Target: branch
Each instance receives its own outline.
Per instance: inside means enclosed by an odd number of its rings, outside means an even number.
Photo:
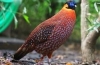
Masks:
[[[89,11],[88,0],[81,0],[81,41],[83,42],[86,37],[87,33],[86,31],[88,27],[87,23],[87,19],[86,19],[88,11]]]
[[[82,43],[81,47],[82,51],[82,56],[83,62],[89,62],[90,63],[95,60],[94,51],[95,53],[95,47],[96,41],[98,38],[100,34],[100,26],[98,29],[99,32],[98,32],[94,30],[90,31]],[[97,19],[98,21],[99,23],[100,21],[100,14]]]

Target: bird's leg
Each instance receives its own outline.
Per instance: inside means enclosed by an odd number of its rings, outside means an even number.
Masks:
[[[48,61],[49,65],[51,65],[51,62],[52,52],[51,52],[47,55],[49,59]]]
[[[42,56],[39,60],[37,64],[37,65],[41,65],[41,64],[43,61],[44,56]]]
[[[51,65],[51,58],[49,58],[48,63],[50,65]]]
[[[51,63],[51,58],[49,58],[48,62]]]

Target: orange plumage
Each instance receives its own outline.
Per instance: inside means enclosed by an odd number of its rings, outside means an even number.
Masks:
[[[51,58],[51,56],[54,51],[55,50],[59,48],[67,39],[70,35],[73,29],[75,22],[76,18],[75,9],[74,11],[75,7],[75,3],[73,1],[69,1],[69,2],[64,5],[64,6],[57,14],[45,21],[40,24],[34,29],[26,40],[24,44],[18,49],[14,55],[14,59],[17,60],[21,59],[23,57],[28,53],[33,51],[34,50],[39,53],[43,55],[42,59],[41,57],[42,60],[44,56],[48,56],[48,58]]]

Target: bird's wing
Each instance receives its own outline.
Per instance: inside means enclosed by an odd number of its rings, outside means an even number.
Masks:
[[[36,45],[39,44],[43,43],[49,39],[47,38],[51,35],[49,34],[52,34],[53,28],[54,30],[55,25],[44,25],[40,26],[40,27],[35,29],[29,36],[30,37],[28,37],[26,42],[29,44],[31,44],[31,43]],[[35,30],[36,30],[36,31],[35,32]]]
[[[47,41],[49,36],[50,36],[50,33],[51,35],[53,30],[55,26],[56,25],[40,25],[40,26],[35,28],[29,36],[23,45],[18,49],[14,55],[14,59],[17,60],[18,60],[24,56],[28,53],[34,50],[35,46],[39,44],[43,43]]]

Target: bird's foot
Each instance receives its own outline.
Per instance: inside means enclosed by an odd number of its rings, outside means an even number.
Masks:
[[[43,62],[39,62],[35,65],[43,65]]]
[[[48,61],[48,65],[51,65],[51,61],[53,60],[49,59]]]
[[[35,62],[36,60],[36,65],[43,65],[43,59],[36,59]]]

